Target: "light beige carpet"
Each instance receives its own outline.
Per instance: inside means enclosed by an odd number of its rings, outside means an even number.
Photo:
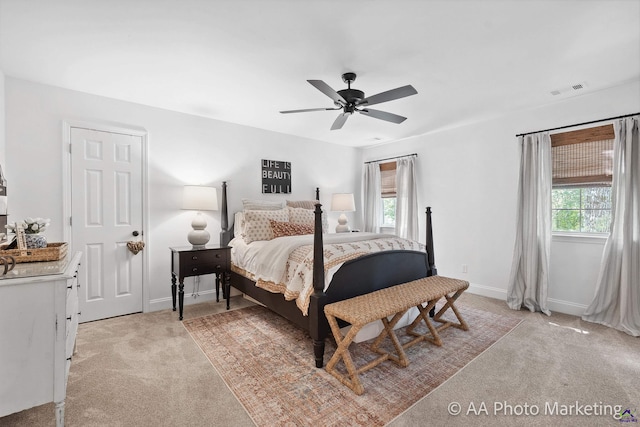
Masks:
[[[469,332],[450,327],[441,333],[444,344],[441,348],[424,341],[406,351],[411,364],[402,369],[388,361],[360,375],[366,392],[361,396],[356,395],[324,370],[315,368],[311,341],[308,334],[265,308],[257,306],[186,320],[183,324],[219,374],[258,426],[280,425],[285,426],[384,426],[441,384],[515,327],[521,321],[515,317],[483,311],[460,304],[460,312],[470,327]],[[357,367],[374,357],[367,349],[367,343],[352,344],[351,352]],[[335,344],[329,340],[325,354],[325,364],[335,349]]]

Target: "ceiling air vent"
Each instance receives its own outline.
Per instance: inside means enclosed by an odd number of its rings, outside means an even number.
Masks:
[[[587,88],[587,84],[586,82],[582,82],[580,83],[572,84],[572,85],[562,88],[556,89],[549,92],[553,96],[564,95],[575,92],[576,91],[580,91]]]

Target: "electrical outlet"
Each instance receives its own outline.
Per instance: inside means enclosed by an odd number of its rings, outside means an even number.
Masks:
[[[462,273],[468,273],[468,266],[465,264],[463,264],[462,267]]]

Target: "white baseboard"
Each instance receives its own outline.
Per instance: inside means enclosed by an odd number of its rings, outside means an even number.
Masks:
[[[203,302],[214,301],[215,299],[215,289],[207,289],[199,292],[198,296],[194,299],[193,292],[189,292],[185,291],[184,296],[184,306]],[[167,297],[154,299],[149,302],[149,312],[170,309],[173,307],[171,294]],[[235,296],[242,295],[238,290],[231,288],[231,297]],[[222,293],[222,287],[220,290],[220,302],[223,298]],[[178,304],[176,301],[176,307]]]
[[[197,297],[194,298],[192,292],[184,292],[184,306],[192,304],[199,303],[207,301],[215,301],[215,290],[206,290],[204,291],[200,291]],[[171,294],[170,296],[151,300],[149,304],[149,311],[157,311],[167,309],[171,309],[173,306]],[[222,292],[220,292],[220,300],[222,300]],[[176,300],[176,309],[178,304]]]
[[[549,298],[547,299],[549,311],[562,313],[576,316],[581,317],[587,307],[587,305],[566,301]]]
[[[579,316],[583,314],[587,307],[586,305],[558,299],[548,298],[547,303],[550,311],[555,312],[572,315]],[[467,292],[478,295],[505,301],[507,297],[507,291],[503,289],[485,286],[471,283]]]
[[[478,295],[496,299],[506,301],[507,291],[503,289],[491,287],[471,283],[467,291],[467,292]]]

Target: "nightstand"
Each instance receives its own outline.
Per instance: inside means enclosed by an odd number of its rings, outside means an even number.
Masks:
[[[170,248],[172,254],[171,259],[172,284],[171,287],[172,293],[173,311],[176,311],[176,292],[178,289],[179,319],[183,320],[184,290],[184,277],[198,276],[208,274],[216,274],[216,301],[219,302],[219,294],[221,278],[223,283],[223,296],[226,300],[228,310],[230,306],[229,300],[230,294],[230,279],[231,247],[211,244],[201,247],[186,246],[184,247],[174,247]]]

